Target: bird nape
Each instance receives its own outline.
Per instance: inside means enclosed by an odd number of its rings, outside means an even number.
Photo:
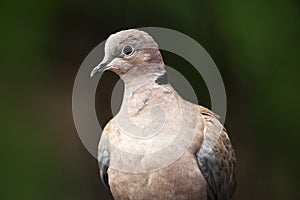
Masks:
[[[227,200],[232,198],[236,182],[236,159],[234,151],[227,133],[215,114],[208,109],[191,103],[181,98],[168,82],[165,66],[157,44],[149,34],[139,30],[131,29],[112,34],[107,40],[105,46],[105,55],[103,61],[91,71],[91,77],[101,71],[110,70],[118,74],[125,84],[125,90],[121,107],[119,113],[106,124],[99,143],[98,156],[101,179],[115,199],[173,199],[210,199]]]

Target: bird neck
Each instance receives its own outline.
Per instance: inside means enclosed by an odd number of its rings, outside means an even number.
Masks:
[[[141,116],[139,115],[145,111],[140,112],[141,110],[145,110],[149,105],[160,104],[162,100],[157,97],[162,96],[174,93],[171,86],[168,84],[166,72],[163,65],[157,66],[151,66],[137,67],[124,75],[121,76],[121,78],[124,82],[125,87],[122,104],[120,111],[120,113],[127,112],[131,113],[130,116]],[[165,102],[164,104],[172,103],[170,102]]]
[[[163,108],[179,109],[180,105],[180,98],[176,92],[172,87],[167,81],[165,69],[160,67],[153,67],[152,65],[151,69],[145,70],[143,68],[143,73],[137,72],[128,74],[121,76],[121,77],[125,84],[125,87],[122,104],[120,110],[118,114],[118,119],[122,121],[126,120],[129,116],[130,121],[134,121],[135,125],[140,127],[144,127],[151,122],[151,118],[158,120],[164,117],[164,113]],[[159,105],[157,110],[153,109],[155,105]],[[151,110],[151,117],[149,117],[149,113]],[[123,124],[129,123],[128,121]]]
[[[168,85],[167,74],[163,63],[160,64],[158,64],[152,65],[154,64],[135,67],[133,68],[125,74],[121,75],[120,78],[124,81],[125,85],[125,92],[132,91],[133,91],[145,85],[152,85],[154,86],[158,84],[159,85]]]

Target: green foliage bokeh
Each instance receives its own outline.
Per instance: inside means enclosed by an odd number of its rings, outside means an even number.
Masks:
[[[0,199],[90,199],[109,198],[101,184],[98,175],[97,163],[84,148],[78,137],[72,120],[71,99],[73,82],[77,71],[84,58],[93,48],[110,34],[122,29],[149,26],[156,26],[174,29],[189,35],[200,43],[210,54],[219,68],[223,77],[228,97],[228,109],[226,126],[237,152],[238,160],[238,184],[234,199],[299,199],[299,152],[300,130],[298,126],[300,73],[299,57],[300,49],[300,5],[298,1],[282,0],[265,2],[259,1],[157,1],[57,1],[53,0],[35,1],[5,1],[0,2],[0,54],[1,74],[0,84],[1,132]],[[204,104],[210,104],[204,94]]]

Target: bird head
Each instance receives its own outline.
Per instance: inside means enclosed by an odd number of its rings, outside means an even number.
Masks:
[[[121,76],[126,74],[132,71],[136,71],[132,74],[144,71],[145,66],[150,66],[155,69],[155,67],[164,71],[163,62],[158,46],[151,36],[146,32],[134,29],[130,29],[128,30],[124,30],[111,35],[110,35],[105,44],[105,54],[103,59],[101,63],[93,69],[90,75],[92,78],[96,73],[101,71],[110,70]]]

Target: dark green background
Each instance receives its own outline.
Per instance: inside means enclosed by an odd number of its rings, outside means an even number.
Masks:
[[[198,41],[209,53],[216,63],[223,77],[228,97],[228,109],[226,125],[236,151],[238,162],[238,183],[234,199],[299,199],[299,164],[300,160],[299,151],[300,140],[299,119],[299,94],[300,12],[300,2],[295,0],[267,1],[160,1],[156,0],[146,1],[70,1],[47,0],[11,1],[5,0],[0,3],[0,56],[1,72],[0,87],[1,95],[0,104],[1,112],[0,199],[105,199],[109,198],[100,182],[96,160],[86,151],[79,139],[73,123],[71,105],[71,97],[74,78],[81,63],[87,54],[110,34],[119,30],[136,27],[153,26],[170,28],[186,34]],[[205,105],[209,105],[206,88],[194,84],[203,81],[192,74],[191,70],[185,74],[197,89],[199,100]],[[116,76],[107,72],[106,79],[116,80]],[[103,126],[109,117],[109,113],[104,113]],[[165,61],[172,60],[168,54]],[[108,94],[111,86],[106,86]],[[187,70],[190,65],[183,65]]]

